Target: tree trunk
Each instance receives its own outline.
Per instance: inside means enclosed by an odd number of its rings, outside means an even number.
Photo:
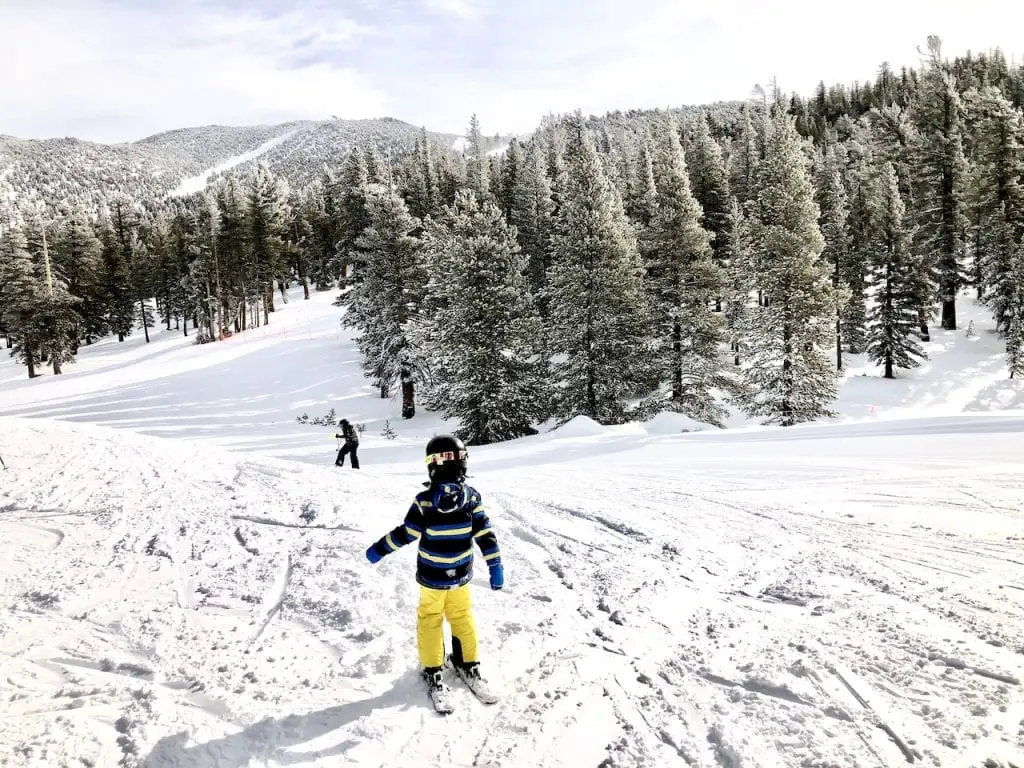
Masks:
[[[52,356],[52,364],[54,375],[61,375],[62,371],[61,364],[59,360],[59,356]]]
[[[390,395],[390,387],[385,384],[386,383],[381,382],[378,386],[379,386],[380,399],[387,399]]]
[[[673,365],[672,400],[677,403],[681,402],[683,398],[682,343],[682,330],[680,321],[674,321],[672,333],[673,349]]]
[[[919,308],[918,312],[919,318],[918,316],[921,339],[925,342],[930,342],[930,332],[928,320],[928,308]]]
[[[28,378],[32,379],[36,377],[35,364],[33,359],[31,355],[26,355],[26,362],[28,370]]]
[[[787,305],[784,312],[783,337],[784,344],[783,374],[784,386],[788,386],[787,378],[792,368],[792,362],[791,358],[793,353],[792,338],[792,329]],[[792,408],[791,393],[786,391],[780,408],[780,412],[782,417],[781,426],[793,426],[795,422]]]
[[[403,367],[401,371],[402,409],[401,415],[403,419],[412,419],[415,415],[415,397],[414,382],[412,378],[411,372],[407,367]]]
[[[140,304],[141,316],[145,339],[146,343],[150,343],[150,338],[148,332],[148,324],[146,318],[146,308],[145,301],[140,298]]]

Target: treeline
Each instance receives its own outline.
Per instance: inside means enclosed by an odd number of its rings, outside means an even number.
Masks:
[[[371,146],[356,149],[302,190],[291,190],[264,168],[220,180],[211,190],[183,201],[140,204],[116,197],[96,221],[73,209],[53,223],[23,216],[0,235],[3,329],[19,358],[33,369],[48,360],[58,372],[81,342],[162,322],[206,342],[272,319],[276,287],[298,280],[309,290],[340,290],[343,322],[357,330],[365,368],[386,398],[399,387],[407,419],[419,403],[457,420],[470,443],[486,443],[531,433],[539,421],[585,415],[607,424],[673,410],[707,423],[722,423],[730,404],[767,423],[790,425],[829,415],[845,353],[868,354],[890,377],[921,362],[932,321],[957,329],[957,297],[970,285],[992,310],[1005,341],[1011,377],[1024,371],[1024,237],[1022,76],[997,54],[945,61],[933,37],[923,68],[895,73],[883,66],[874,84],[825,90],[806,100],[770,90],[726,120],[721,111],[681,121],[677,112],[614,113],[603,118],[548,117],[530,139],[489,154],[474,117],[464,152],[441,152],[423,136],[412,152],[384,157]]]

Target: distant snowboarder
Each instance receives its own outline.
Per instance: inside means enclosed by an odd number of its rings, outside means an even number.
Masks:
[[[480,673],[476,629],[471,607],[469,585],[473,572],[473,541],[477,543],[489,570],[491,588],[498,591],[504,587],[503,568],[497,539],[492,529],[479,492],[465,483],[469,455],[461,439],[446,435],[434,437],[426,446],[426,461],[429,479],[426,490],[417,494],[402,524],[369,547],[365,554],[370,563],[377,563],[385,556],[414,541],[419,541],[416,579],[420,586],[420,600],[417,615],[417,641],[423,676],[436,709],[443,713],[452,712],[451,693],[441,677],[445,659],[443,621],[447,617],[452,631],[452,651],[449,661],[463,681],[486,704],[498,700]]]
[[[346,440],[345,441],[336,458],[335,466],[343,467],[346,455],[351,454],[351,464],[353,469],[360,469],[358,454],[359,439],[357,430],[353,427],[347,419],[342,419],[339,423],[342,433],[334,435],[337,438]]]

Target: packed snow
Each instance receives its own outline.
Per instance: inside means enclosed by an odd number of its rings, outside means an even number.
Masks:
[[[204,347],[174,331],[87,346],[63,376],[30,380],[12,360],[0,367],[0,600],[0,765],[7,766],[555,766],[692,766],[726,768],[1024,765],[1024,415],[1016,385],[1000,373],[999,343],[974,305],[975,334],[935,332],[929,367],[889,382],[855,359],[842,390],[839,422],[778,430],[732,422],[724,431],[671,415],[641,424],[605,428],[583,419],[534,437],[471,450],[471,481],[483,494],[502,546],[507,588],[492,593],[481,561],[472,594],[484,664],[504,696],[487,708],[455,681],[456,713],[436,716],[416,676],[414,554],[403,550],[371,567],[365,548],[399,522],[423,479],[422,443],[446,425],[433,413],[402,421],[398,399],[381,399],[361,374],[355,346],[326,293],[306,302],[294,293],[265,326]],[[360,471],[333,468],[335,426],[311,424],[330,410],[364,427]]]
[[[293,136],[298,130],[292,130],[267,141],[250,151],[230,158],[207,170],[194,177],[183,179],[177,188],[168,193],[167,197],[184,197],[204,190],[212,177],[218,175],[246,162],[254,160],[283,143]]]

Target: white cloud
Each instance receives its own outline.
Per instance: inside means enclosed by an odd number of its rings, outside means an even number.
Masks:
[[[450,15],[465,19],[470,19],[478,17],[484,9],[485,3],[481,0],[423,0],[425,7],[432,11]]]
[[[242,124],[328,117],[331,113],[363,118],[387,113],[392,106],[386,94],[376,88],[362,72],[316,60],[316,54],[329,53],[355,41],[369,30],[347,19],[316,17],[297,10],[275,18],[251,12],[229,14],[208,6],[182,4],[179,11],[148,9],[142,4],[129,8],[96,0],[68,5],[0,6],[0,25],[6,42],[0,49],[0,70],[4,75],[0,96],[1,132],[17,135],[73,135],[103,141],[126,140],[177,127],[207,123]]]
[[[186,125],[283,121],[336,114],[347,117],[392,116],[437,130],[461,133],[475,111],[487,133],[531,131],[545,113],[659,107],[748,97],[754,85],[776,77],[782,90],[811,94],[819,79],[831,84],[871,79],[884,60],[897,68],[920,62],[916,49],[931,34],[941,35],[948,56],[1000,46],[1021,61],[1016,33],[1024,24],[1024,5],[998,0],[972,0],[968,15],[961,0],[862,0],[837,12],[813,0],[769,4],[758,0],[698,4],[672,0],[367,0],[189,0],[156,0],[127,4],[120,0],[38,0],[23,4],[0,1],[0,85],[0,132],[27,135],[68,134],[100,139],[124,139]],[[257,9],[277,3],[288,12],[267,16]],[[237,3],[234,13],[218,4]]]

